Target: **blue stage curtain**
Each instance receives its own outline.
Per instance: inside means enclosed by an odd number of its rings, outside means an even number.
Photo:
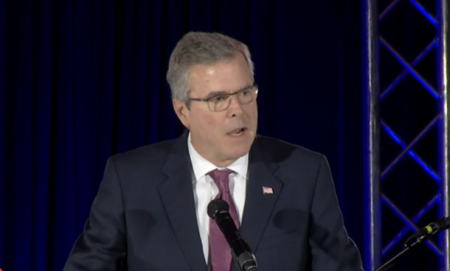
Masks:
[[[363,183],[361,15],[360,1],[329,0],[315,1],[240,1],[218,1],[196,0],[185,1],[143,0],[126,1],[50,0],[0,0],[0,268],[6,271],[52,271],[61,270],[76,238],[81,232],[99,185],[107,158],[114,154],[159,141],[178,137],[183,129],[172,109],[170,93],[165,77],[169,56],[177,41],[188,31],[216,31],[235,37],[249,45],[256,66],[256,82],[259,86],[259,133],[298,144],[325,154],[330,162],[346,224],[350,235],[364,253],[363,208]]]

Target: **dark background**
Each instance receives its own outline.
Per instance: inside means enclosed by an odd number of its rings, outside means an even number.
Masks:
[[[43,270],[61,270],[75,240],[81,232],[102,177],[106,160],[110,155],[159,141],[178,137],[183,129],[172,109],[169,89],[165,77],[169,56],[177,41],[188,31],[217,31],[241,40],[249,46],[255,65],[255,78],[259,88],[259,133],[279,138],[325,154],[330,162],[342,211],[349,234],[360,248],[363,259],[368,244],[364,244],[363,104],[362,7],[359,0],[290,1],[272,0],[262,1],[154,0],[102,1],[0,0],[0,268],[6,271]],[[426,267],[426,261],[410,258],[407,262],[420,269],[420,261]],[[399,251],[401,244],[394,251]]]

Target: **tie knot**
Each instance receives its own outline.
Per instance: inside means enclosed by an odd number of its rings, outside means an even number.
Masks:
[[[229,192],[229,175],[234,172],[233,171],[229,169],[219,170],[220,169],[216,169],[208,173],[208,174],[214,181],[218,187],[220,192]]]

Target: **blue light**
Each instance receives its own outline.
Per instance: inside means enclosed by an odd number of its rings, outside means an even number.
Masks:
[[[417,161],[428,174],[439,183],[440,183],[440,177],[421,159],[411,150],[407,152],[413,159]],[[383,122],[381,122],[382,127],[386,130],[386,131],[402,148],[406,148],[406,144]],[[384,176],[381,177],[384,178]]]
[[[382,92],[380,96],[380,100],[382,100],[400,83],[408,73],[408,70],[404,70],[397,78],[395,78],[393,82]],[[413,62],[412,65],[414,67],[434,48],[435,48],[437,43],[435,37],[432,42],[419,54]]]
[[[400,210],[395,206],[390,203],[388,199],[383,195],[382,194],[381,200],[401,219],[405,222],[410,229],[417,230],[416,228],[417,228],[415,224],[411,223],[408,218],[406,218],[404,214],[402,214]],[[430,241],[426,241],[426,244],[438,255],[442,257],[444,255],[443,254],[439,249],[432,245]]]
[[[427,20],[431,22],[434,26],[437,26],[437,21],[432,15],[428,13],[422,5],[415,0],[410,0],[410,1],[418,10],[419,11],[425,16]]]
[[[429,83],[425,81],[425,79],[420,76],[414,69],[414,68],[409,65],[394,49],[380,36],[380,42],[404,67],[405,68],[427,89],[436,99],[440,98],[437,92]]]
[[[396,236],[382,251],[382,257],[385,257],[386,254],[400,241],[411,228],[407,226],[401,230]],[[433,207],[436,202],[440,202],[440,197],[439,195],[435,195],[435,196],[430,202],[425,205],[425,207],[420,210],[413,219],[413,222],[416,223],[428,212],[431,207]]]

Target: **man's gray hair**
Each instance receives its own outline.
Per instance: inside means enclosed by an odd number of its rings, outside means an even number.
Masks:
[[[254,76],[254,67],[248,47],[243,43],[233,38],[217,33],[189,32],[179,41],[171,55],[169,62],[169,66],[166,78],[170,86],[172,94],[172,98],[187,102],[189,95],[189,70],[194,65],[212,65],[220,61],[233,59],[237,53],[242,53],[246,60],[251,77],[253,82]]]

